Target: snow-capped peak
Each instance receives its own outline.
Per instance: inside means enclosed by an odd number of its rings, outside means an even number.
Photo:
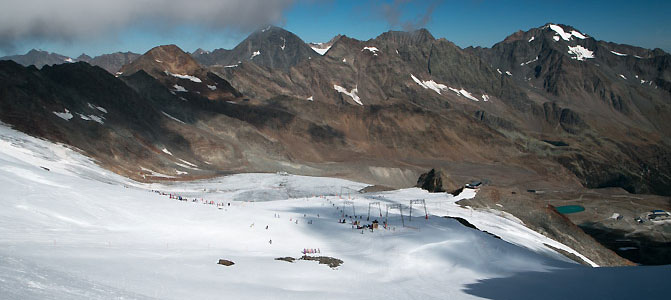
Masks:
[[[554,24],[549,24],[549,28],[554,31],[557,35],[554,38],[556,42],[560,39],[556,37],[559,37],[566,41],[570,41],[574,37],[578,38],[579,39],[584,39],[587,37],[584,34],[575,30],[571,30],[570,32],[566,32],[561,26]]]

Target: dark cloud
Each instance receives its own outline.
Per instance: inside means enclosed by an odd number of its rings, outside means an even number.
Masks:
[[[409,20],[402,20],[404,7],[409,4],[415,2],[423,2],[425,1],[405,0],[395,0],[391,3],[386,3],[380,4],[379,9],[382,16],[389,24],[393,28],[402,28],[403,30],[410,31],[425,27],[431,19],[434,11],[436,8],[442,1],[431,1],[423,14],[416,16]]]
[[[2,0],[0,4],[0,48],[9,49],[18,42],[31,39],[69,42],[82,39],[97,38],[103,35],[116,33],[129,27],[139,24],[150,24],[162,29],[168,29],[184,24],[203,26],[218,29],[236,30],[245,31],[256,28],[261,25],[282,22],[284,12],[297,0],[117,0],[113,1],[95,0]]]

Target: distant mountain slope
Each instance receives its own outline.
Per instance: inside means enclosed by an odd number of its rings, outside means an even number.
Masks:
[[[310,42],[309,45],[314,51],[321,55],[325,55],[325,54],[332,46],[336,41],[342,37],[343,36],[339,34],[337,35],[327,42],[321,43]]]
[[[218,49],[211,52],[198,51],[193,54],[194,58],[202,64],[208,66],[216,65],[227,66],[231,66],[246,62],[252,62],[260,66],[272,69],[285,71],[302,61],[318,54],[296,35],[279,27],[270,26],[263,29],[258,30],[253,33],[234,48],[230,50],[222,49]]]
[[[10,56],[0,57],[0,60],[12,60],[22,65],[27,66],[34,65],[38,68],[41,68],[46,65],[50,65],[75,62],[75,60],[69,57],[55,53],[39,50],[33,49],[23,55],[16,55]]]
[[[469,181],[475,173],[507,184],[581,186],[592,188],[618,186],[635,193],[671,194],[671,123],[671,94],[668,87],[669,55],[664,52],[602,42],[570,26],[550,24],[514,34],[492,48],[461,48],[445,39],[436,39],[425,29],[409,32],[387,32],[365,42],[340,35],[322,56],[296,36],[275,26],[257,31],[232,50],[196,51],[190,55],[173,45],[156,47],[122,67],[119,78],[105,77],[76,63],[83,75],[65,83],[45,76],[54,70],[74,72],[65,66],[39,71],[7,64],[6,78],[14,72],[34,75],[40,86],[50,86],[56,96],[63,90],[94,95],[91,85],[114,85],[128,95],[110,91],[108,102],[119,96],[149,105],[151,114],[163,115],[176,146],[209,172],[284,170],[312,175],[338,174],[353,179],[395,186],[413,185],[419,172],[431,167],[443,167]],[[35,105],[48,107],[61,98],[49,99],[43,87],[35,91],[24,81],[11,80],[4,84],[10,106],[4,115],[7,123],[23,124],[31,109],[10,99],[16,96],[41,99]],[[141,157],[155,157],[155,167],[176,174],[165,161],[166,152],[141,148],[122,164],[130,171],[138,167],[132,163]],[[144,137],[144,126],[137,131],[141,144],[173,145],[155,137]],[[56,120],[54,112],[66,112],[59,106],[46,113],[45,125]],[[181,173],[209,174],[179,169]],[[22,105],[20,114],[10,112]]]
[[[361,41],[344,36],[337,39],[325,54],[302,61],[285,71],[244,62],[233,66],[211,66],[211,70],[231,82],[234,87],[248,97],[262,101],[283,95],[310,101],[352,106],[390,106],[407,103],[440,113],[456,109],[470,115],[503,135],[523,134],[521,147],[535,155],[546,155],[542,145],[544,140],[561,141],[572,146],[552,150],[550,158],[575,174],[588,187],[619,186],[633,192],[671,193],[671,173],[666,171],[671,164],[671,153],[668,141],[671,124],[665,120],[671,116],[671,93],[663,87],[668,86],[668,54],[658,50],[651,51],[630,46],[600,42],[568,25],[548,25],[512,35],[491,49],[475,48],[462,49],[444,39],[436,39],[426,30],[411,32],[388,32],[368,41]],[[626,55],[615,50],[631,53]]]
[[[46,65],[53,65],[57,64],[79,62],[77,61],[86,62],[94,66],[98,66],[113,74],[119,71],[122,66],[131,62],[136,58],[139,57],[139,54],[128,52],[118,52],[110,54],[105,54],[92,58],[84,53],[75,59],[59,54],[34,49],[23,55],[18,55],[1,57],[0,60],[12,60],[24,66],[34,65],[38,68],[41,68]]]
[[[141,55],[136,53],[130,52],[116,52],[109,54],[105,54],[91,58],[84,54],[76,59],[79,61],[83,61],[95,66],[98,66],[115,75],[121,68],[123,66],[130,63],[136,59]]]
[[[157,46],[130,63],[121,68],[120,73],[126,76],[131,75],[141,70],[145,72],[158,80],[171,90],[172,94],[183,96],[195,94],[211,99],[215,99],[232,100],[240,95],[236,90],[232,88],[228,82],[211,73],[190,56],[175,45]]]

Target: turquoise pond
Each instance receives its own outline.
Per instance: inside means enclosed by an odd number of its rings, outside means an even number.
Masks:
[[[586,209],[582,206],[578,205],[565,205],[567,206],[562,206],[556,207],[557,211],[562,214],[568,214],[580,212],[584,211]]]

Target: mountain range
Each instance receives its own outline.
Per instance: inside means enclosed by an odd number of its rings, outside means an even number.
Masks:
[[[135,59],[140,56],[140,54],[129,52],[119,52],[97,56],[93,58],[83,53],[76,58],[73,58],[59,54],[35,49],[33,49],[23,55],[17,55],[0,57],[0,60],[12,60],[24,66],[34,65],[38,68],[42,68],[46,65],[50,66],[64,63],[85,62],[94,66],[98,66],[113,74],[115,74],[122,66],[131,62]]]
[[[483,179],[499,185],[524,188],[567,187],[620,187],[634,193],[671,194],[671,146],[669,142],[671,105],[671,56],[663,51],[601,41],[569,25],[550,24],[514,33],[490,48],[461,48],[443,38],[437,39],[425,28],[410,32],[388,31],[367,42],[340,35],[323,44],[306,43],[293,33],[273,26],[257,30],[233,49],[200,50],[188,53],[173,45],[158,46],[140,56],[129,52],[73,59],[48,52],[32,51],[25,55],[1,58],[17,61],[0,61],[0,120],[28,133],[73,146],[115,172],[140,180],[178,180],[208,177],[231,172],[266,172],[285,171],[299,174],[337,176],[385,186],[402,187],[413,185],[420,173],[433,167],[443,168],[458,180]]]

